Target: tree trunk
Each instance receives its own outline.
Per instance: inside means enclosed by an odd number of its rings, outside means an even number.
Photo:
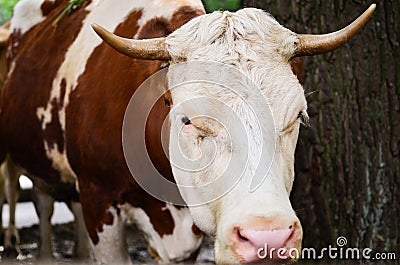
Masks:
[[[296,153],[296,177],[294,189],[291,197],[293,205],[298,211],[304,230],[303,246],[320,248],[336,243],[337,236],[347,237],[349,247],[371,248],[375,251],[385,251],[396,252],[399,260],[400,232],[400,157],[399,153],[400,135],[400,1],[396,0],[377,1],[377,9],[372,19],[360,33],[346,45],[335,52],[306,59],[304,88],[307,95],[311,124],[311,128],[302,127]],[[368,7],[371,1],[361,0],[331,0],[302,0],[298,1],[284,0],[244,0],[244,5],[261,8],[271,13],[281,24],[294,31],[301,33],[325,33],[334,31],[346,25]]]

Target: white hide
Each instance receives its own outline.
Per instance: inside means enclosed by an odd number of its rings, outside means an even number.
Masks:
[[[121,208],[125,214],[126,218],[137,225],[138,228],[143,232],[149,247],[157,252],[160,263],[167,263],[180,261],[190,257],[194,250],[199,248],[202,241],[202,236],[195,237],[192,233],[193,220],[187,208],[177,209],[174,205],[167,204],[163,210],[166,211],[170,211],[175,226],[171,235],[164,235],[161,237],[155,229],[148,216],[143,209],[130,206],[129,204],[125,204]]]
[[[41,7],[45,0],[20,0],[15,6],[13,12],[13,16],[11,20],[11,24],[10,28],[11,32],[18,32],[21,34],[25,33],[30,29],[44,20],[45,18],[42,13]]]

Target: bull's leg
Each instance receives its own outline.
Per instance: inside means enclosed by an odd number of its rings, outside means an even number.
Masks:
[[[89,259],[90,257],[91,250],[90,249],[90,243],[89,238],[84,221],[83,215],[82,208],[81,204],[78,202],[72,202],[68,205],[73,214],[75,219],[74,225],[75,239],[75,243],[74,256],[78,258],[79,259]]]
[[[19,180],[20,172],[11,160],[8,156],[3,164],[1,170],[4,177],[5,184],[4,186],[5,190],[5,194],[9,207],[9,223],[8,227],[4,232],[4,248],[12,252],[16,251],[18,255],[20,252],[19,246],[20,240],[18,231],[15,224],[16,207],[19,196],[19,189],[20,191]]]
[[[95,256],[97,264],[107,265],[108,264],[130,264],[130,260],[127,249],[124,233],[124,223],[121,216],[117,214],[114,209],[110,210],[113,216],[113,225],[103,225],[103,231],[98,233],[99,241],[94,247]]]
[[[35,185],[33,189],[34,194],[33,195],[35,207],[37,214],[39,218],[40,242],[40,259],[52,259],[53,257],[51,239],[51,235],[52,231],[50,222],[53,214],[54,206],[54,199],[50,196],[38,189]]]

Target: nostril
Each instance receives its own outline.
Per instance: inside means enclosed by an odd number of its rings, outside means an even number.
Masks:
[[[292,240],[292,239],[295,235],[295,228],[294,230],[292,225],[290,228],[290,232],[291,230],[289,237],[287,238],[287,242]]]
[[[244,242],[249,242],[249,239],[247,237],[243,236],[239,229],[236,229],[237,233],[237,238],[238,236],[239,241]]]
[[[291,222],[283,225],[266,223],[257,224],[245,227],[237,226],[232,230],[229,236],[230,246],[233,252],[243,263],[264,262],[264,259],[260,260],[260,255],[264,255],[258,251],[268,249],[268,253],[266,258],[273,262],[280,260],[284,261],[290,258],[287,254],[289,249],[296,248],[298,251],[301,244],[301,226],[296,222]],[[286,249],[286,253],[280,253],[278,256],[277,252],[269,252],[272,249],[277,250]]]

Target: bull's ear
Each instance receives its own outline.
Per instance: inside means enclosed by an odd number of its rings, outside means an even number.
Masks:
[[[10,22],[8,22],[6,23],[0,27],[0,47],[6,46],[5,45],[10,37],[11,33],[9,27],[10,29]]]
[[[304,75],[305,65],[305,61],[304,57],[295,57],[290,60],[291,67],[293,72],[297,77],[300,83],[303,84],[304,84]]]
[[[130,57],[139,59],[158,60],[170,60],[170,56],[166,48],[165,43],[165,38],[159,38],[142,40],[128,39],[120,37],[108,31],[102,27],[96,24],[92,24],[92,27],[97,34],[107,43],[115,49],[120,52]]]
[[[376,4],[372,4],[369,8],[354,21],[346,27],[338,31],[332,33],[320,35],[302,34],[297,34],[298,40],[299,40],[295,45],[295,52],[294,57],[316,55],[325,53],[330,52],[340,47],[346,43],[356,35],[363,27],[369,20],[373,14],[376,8]]]

